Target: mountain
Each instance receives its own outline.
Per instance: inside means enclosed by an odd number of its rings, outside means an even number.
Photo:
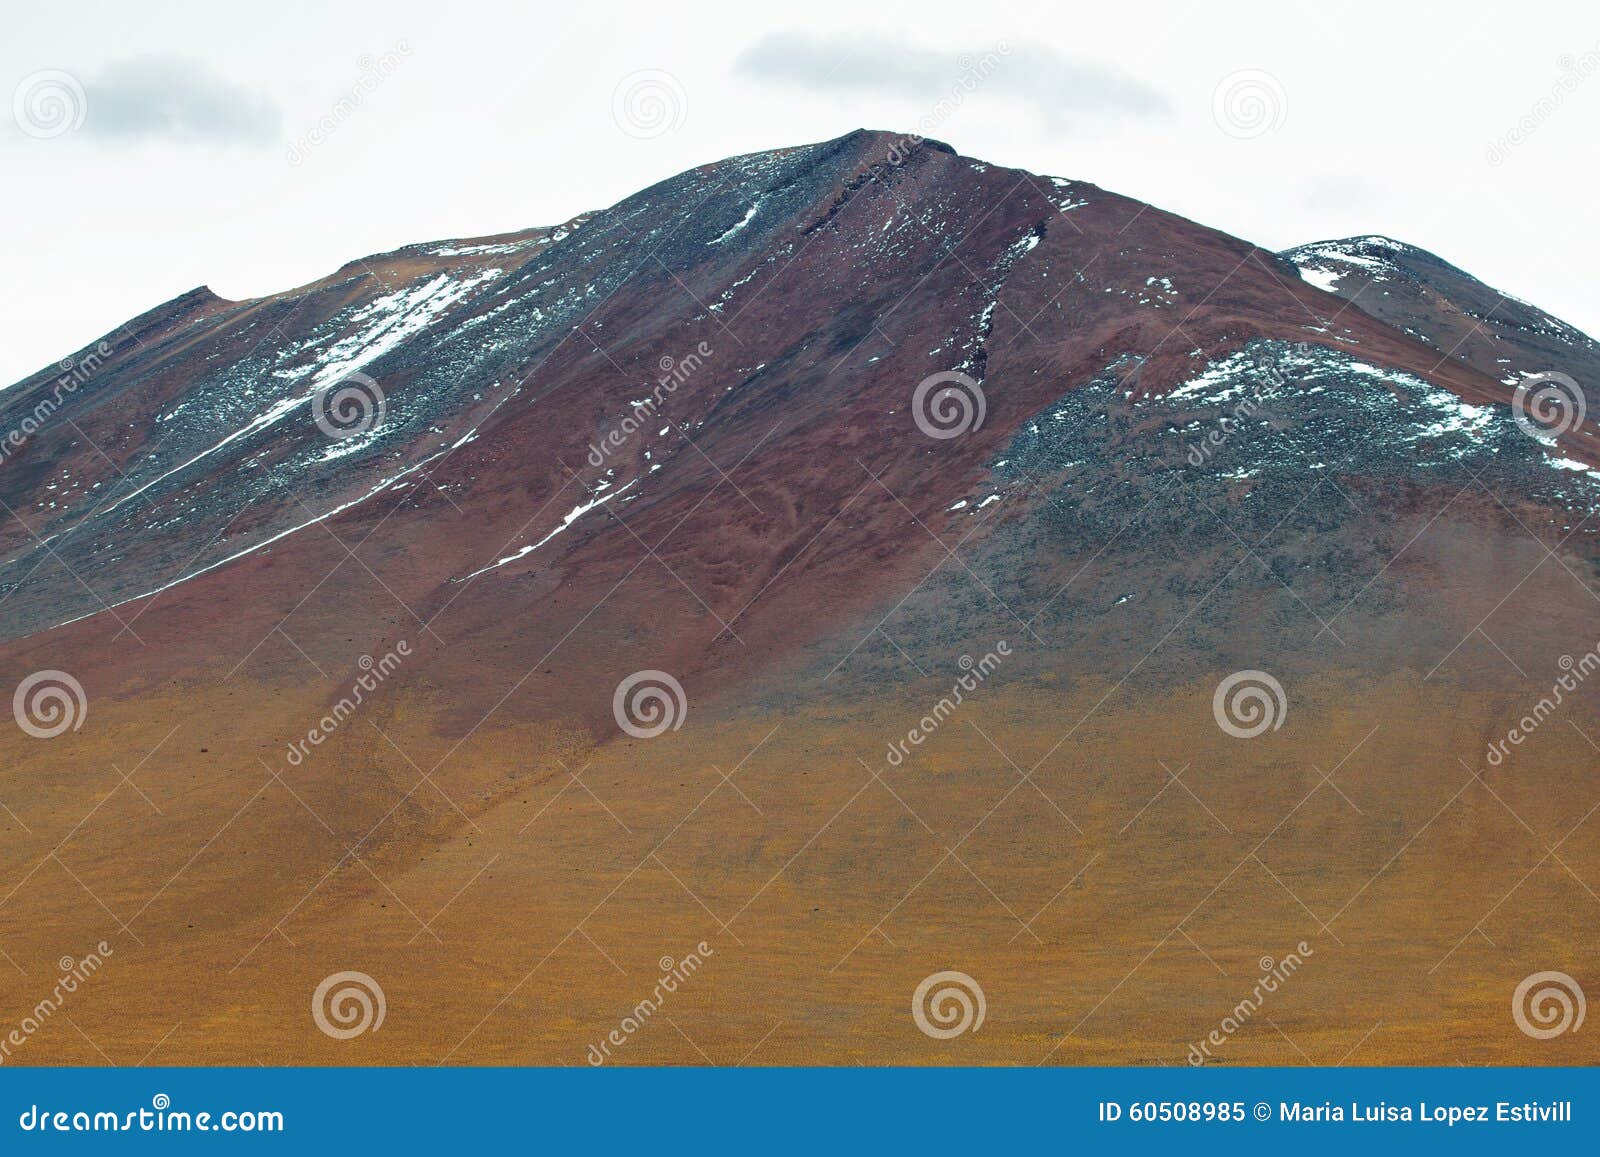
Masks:
[[[1595,959],[1600,846],[1583,836],[1596,797],[1590,670],[1600,463],[1591,423],[1550,417],[1567,375],[1592,382],[1593,341],[1420,251],[1376,237],[1273,252],[1090,184],[993,166],[917,138],[861,130],[835,140],[707,164],[553,228],[406,247],[280,295],[236,303],[196,289],[0,395],[1,446],[0,635],[19,725],[4,736],[0,934],[22,1010],[63,956],[113,950],[60,1026],[27,1042],[36,1062],[577,1063],[599,1042],[605,1063],[1180,1063],[1291,953],[1304,967],[1207,1056],[1220,1062],[1583,1061],[1582,1038],[1535,1041],[1505,1009],[1522,977]],[[940,1040],[906,1012],[921,980],[960,971],[986,995],[984,1030]],[[305,1006],[347,971],[384,993],[381,1029],[344,1040]],[[663,996],[658,981],[692,956],[698,969]],[[1536,708],[1564,671],[1576,682],[1557,706]]]
[[[1525,377],[1558,369],[1584,386],[1588,405],[1595,402],[1595,383],[1600,381],[1600,345],[1570,325],[1521,300],[1487,286],[1433,254],[1385,237],[1371,236],[1311,243],[1283,253],[1305,280],[1355,303],[1365,312],[1425,342],[1452,358],[1514,386]]]

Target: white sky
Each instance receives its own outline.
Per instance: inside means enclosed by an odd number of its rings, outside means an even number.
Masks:
[[[37,370],[139,312],[202,283],[233,299],[276,291],[320,277],[348,259],[412,242],[553,224],[695,165],[739,153],[833,137],[859,126],[912,131],[957,84],[963,61],[995,53],[999,66],[931,134],[980,159],[1095,182],[1274,248],[1353,233],[1384,233],[1421,246],[1597,335],[1600,331],[1600,235],[1593,206],[1600,165],[1600,7],[1593,4],[1232,3],[901,3],[533,5],[411,2],[135,5],[56,0],[7,6],[0,20],[0,149],[0,385]],[[80,126],[45,140],[23,134],[16,119],[24,79],[49,68],[72,74],[86,95]],[[668,131],[642,139],[618,128],[612,102],[620,80],[642,69],[670,73]],[[1213,114],[1218,83],[1240,70],[1259,70],[1273,112],[1260,136],[1228,135]],[[396,66],[320,144],[305,149],[307,133],[362,81],[361,57],[391,53]],[[1527,139],[1505,147],[1520,120]]]

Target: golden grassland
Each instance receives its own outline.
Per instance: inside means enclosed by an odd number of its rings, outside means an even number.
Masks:
[[[0,794],[21,822],[7,822],[0,929],[6,1012],[17,1020],[52,988],[59,958],[111,946],[107,965],[17,1050],[12,1063],[575,1064],[654,989],[663,963],[707,947],[703,966],[612,1052],[617,1064],[1178,1064],[1252,992],[1263,966],[1307,946],[1299,969],[1212,1052],[1220,1063],[1593,1063],[1592,1033],[1531,1041],[1511,1019],[1511,991],[1527,973],[1557,967],[1594,985],[1600,846],[1594,835],[1593,752],[1573,727],[1549,726],[1502,768],[1488,768],[1476,738],[1505,728],[1503,703],[1399,674],[1382,684],[1300,687],[1282,729],[1248,741],[1225,736],[1212,719],[1209,684],[1140,702],[1102,686],[989,685],[899,768],[883,755],[924,706],[891,696],[813,712],[724,717],[705,710],[661,738],[592,744],[583,729],[498,722],[461,742],[434,733],[435,708],[419,694],[375,702],[299,768],[284,762],[284,742],[326,706],[291,688],[181,686],[134,703],[99,702],[94,731],[10,749]],[[972,975],[987,998],[982,1028],[947,1042],[923,1036],[909,1013],[917,982],[943,968]],[[374,976],[387,997],[382,1028],[344,1042],[323,1035],[309,1012],[320,979],[349,968]],[[171,736],[134,772],[127,757]]]

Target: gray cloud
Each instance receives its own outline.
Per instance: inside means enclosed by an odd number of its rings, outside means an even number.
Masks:
[[[1041,46],[1016,47],[998,43],[959,53],[919,48],[873,34],[818,36],[794,32],[768,34],[745,49],[734,61],[736,73],[822,92],[867,92],[904,97],[933,106],[959,92],[964,96],[982,90],[1032,107],[1047,123],[1107,117],[1162,117],[1171,110],[1167,99],[1154,87],[1110,65],[1064,56]]]
[[[110,62],[98,75],[87,78],[84,84],[88,104],[82,130],[89,136],[122,141],[158,140],[265,145],[281,139],[282,112],[271,97],[222,75],[200,60],[173,56],[143,56]]]

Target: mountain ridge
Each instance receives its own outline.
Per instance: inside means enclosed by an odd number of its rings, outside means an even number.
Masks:
[[[355,359],[343,358],[344,369],[355,372],[372,362],[374,370],[403,353],[410,343],[430,341],[429,334],[445,324],[457,327],[479,324],[494,310],[503,311],[518,300],[525,270],[559,266],[564,252],[593,236],[592,222],[614,236],[627,229],[626,219],[650,210],[653,200],[687,195],[705,205],[737,185],[748,196],[747,182],[766,183],[747,212],[755,216],[764,198],[821,181],[817,189],[838,187],[809,211],[811,215],[754,222],[780,245],[783,225],[789,219],[801,245],[816,229],[826,227],[862,187],[881,188],[881,181],[906,177],[926,169],[930,157],[941,158],[946,182],[951,169],[1003,173],[1006,196],[1021,190],[1043,200],[1044,215],[1034,212],[1032,225],[1019,220],[1013,227],[1021,247],[1013,259],[1026,264],[1036,259],[1034,252],[1052,220],[1065,222],[1068,232],[1079,229],[1070,214],[1084,207],[1062,208],[1075,197],[1120,214],[1121,228],[1134,228],[1142,218],[1188,231],[1190,222],[1078,181],[1037,176],[1016,170],[1000,170],[959,155],[942,142],[905,144],[911,138],[881,131],[858,130],[834,140],[740,156],[702,166],[663,180],[603,211],[580,214],[561,225],[536,227],[487,239],[457,239],[419,243],[349,262],[325,277],[283,293],[239,303],[223,303],[198,290],[149,311],[125,327],[137,348],[124,356],[137,359],[145,345],[158,342],[158,350],[206,340],[216,331],[266,329],[266,335],[247,339],[250,349],[260,350],[306,309],[336,325],[341,316],[359,316],[361,310],[379,311],[364,340],[369,347]],[[1155,348],[1141,355],[1137,380],[1140,391],[1157,392],[1183,381],[1196,357],[1183,355],[1168,342],[1172,333],[1202,327],[1213,295],[1244,269],[1270,277],[1278,288],[1294,296],[1292,288],[1268,266],[1269,255],[1246,242],[1199,228],[1199,234],[1232,251],[1215,267],[1216,287],[1188,307],[1190,314],[1160,336],[1142,337],[1149,325],[1136,314],[1114,313],[1106,336],[1133,352],[1141,343]],[[1477,403],[1510,401],[1501,383],[1490,384],[1482,366],[1434,357],[1427,340],[1413,331],[1402,335],[1386,329],[1358,337],[1345,326],[1345,334],[1331,333],[1330,340],[1364,342],[1392,366],[1439,378],[1464,397]],[[746,228],[749,219],[733,217],[730,208],[728,223],[674,254],[678,268],[671,270],[653,248],[635,269],[613,275],[613,293],[619,277],[632,277],[651,261],[669,276],[673,290],[685,293],[701,310],[701,319],[712,318],[726,333],[726,326],[714,316],[722,307],[712,294],[734,292],[728,289],[748,267],[740,263],[727,277],[713,272],[713,289],[692,290],[687,281],[717,268],[717,261],[707,262],[705,250],[717,248],[725,230]],[[432,424],[444,421],[456,434],[438,442],[435,451],[415,447],[379,475],[370,474],[339,494],[330,494],[325,506],[342,509],[344,503],[397,482],[458,438],[478,437],[476,418],[436,411]],[[1293,336],[1293,327],[1280,326],[1270,312],[1277,304],[1260,300],[1272,287],[1262,286],[1255,299],[1241,298],[1248,314],[1222,323],[1221,331],[1200,341],[1207,361],[1237,350],[1247,336]],[[136,461],[113,448],[108,456],[93,424],[80,431],[90,448],[82,453],[101,457],[116,467],[119,481],[151,458]],[[272,524],[264,525],[258,538],[275,541],[285,528],[305,526],[317,510],[299,502]],[[1105,285],[1105,294],[1130,295],[1132,286],[1155,284],[1158,265],[1137,258],[1124,275],[1130,289]],[[171,577],[152,577],[124,588],[104,605],[114,606],[170,585]],[[159,388],[160,397],[136,403],[146,413],[155,404],[166,410],[169,421],[187,408],[169,388]],[[129,488],[139,495],[190,468],[180,455],[176,464]],[[206,449],[207,442],[224,445],[237,437],[220,425],[214,433],[195,439],[196,464],[218,449]],[[960,363],[982,380],[988,335],[980,333],[974,340],[970,360]],[[0,392],[0,418],[9,423],[29,390]],[[253,420],[281,429],[292,396]],[[64,416],[74,419],[92,394],[92,390],[74,392]],[[1109,243],[1101,240],[1085,268],[1093,268],[1122,236],[1118,232]],[[996,302],[1010,270],[1009,263],[992,288],[974,278]],[[188,389],[185,378],[194,372],[180,365],[170,375],[177,389]],[[1099,369],[1116,356],[1111,347],[1101,346],[1095,351]],[[332,340],[310,332],[303,338],[313,348],[327,348]],[[382,309],[391,300],[403,316],[385,324]],[[1140,291],[1142,302],[1159,310],[1165,297]],[[283,377],[304,379],[305,373],[290,366],[270,373]],[[1053,200],[1042,191],[1044,185],[1076,192]],[[1596,461],[1591,448],[1581,446],[1572,452],[1581,460]],[[127,502],[126,494],[105,506],[103,513],[113,513]],[[1315,323],[1316,308],[1302,299],[1298,306]],[[313,365],[313,386],[331,370]],[[232,399],[226,396],[200,405],[230,406]],[[346,344],[363,341],[360,331],[341,337]],[[122,408],[122,413],[137,423],[141,414]],[[253,436],[237,440],[241,450],[255,441]],[[400,331],[409,326],[420,326],[414,337]],[[31,388],[36,392],[46,379],[38,377]],[[442,299],[437,318],[428,312]],[[474,303],[464,316],[457,305]],[[215,559],[196,558],[209,569]],[[478,288],[486,281],[494,282],[485,293]],[[1476,370],[1484,378],[1462,377]],[[1415,340],[1419,349],[1400,348]],[[109,477],[97,479],[103,486],[113,482]],[[6,496],[16,509],[26,506]],[[167,431],[162,431],[160,443],[168,443]],[[543,319],[542,309],[534,308],[535,317]],[[655,360],[673,355],[662,351]],[[341,446],[341,458],[351,447]],[[308,405],[312,397],[302,389]]]

